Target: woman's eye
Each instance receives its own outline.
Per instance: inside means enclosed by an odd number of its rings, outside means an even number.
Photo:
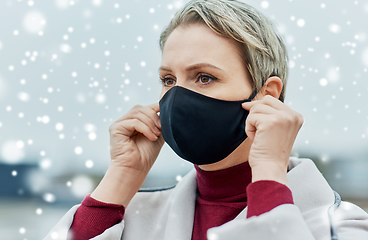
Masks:
[[[175,84],[176,82],[174,79],[170,78],[164,78],[162,79],[161,79],[163,84],[166,86],[171,86]]]
[[[205,75],[200,75],[199,78],[199,82],[203,84],[207,84],[214,80],[215,80],[217,79],[211,76]]]

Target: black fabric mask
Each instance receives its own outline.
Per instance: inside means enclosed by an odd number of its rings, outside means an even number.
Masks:
[[[162,133],[164,139],[168,144],[181,158],[198,165],[215,163],[225,158],[239,146],[247,137],[245,130],[245,122],[249,112],[242,108],[241,103],[251,101],[257,93],[255,91],[247,100],[233,101],[229,101],[212,98],[195,92],[179,86],[175,86],[168,90],[159,102]]]

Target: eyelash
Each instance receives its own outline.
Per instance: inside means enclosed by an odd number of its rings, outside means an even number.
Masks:
[[[196,82],[199,81],[200,78],[203,77],[211,78],[212,80],[210,82],[206,83],[202,83],[202,85],[207,85],[211,83],[213,81],[215,81],[219,79],[208,74],[199,74],[197,78]],[[160,76],[160,83],[164,85],[165,86],[166,86],[165,83],[166,80],[171,79],[175,81],[173,78],[167,77],[161,78]]]

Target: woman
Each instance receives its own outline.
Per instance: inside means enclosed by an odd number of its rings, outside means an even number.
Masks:
[[[110,126],[110,142],[111,164],[97,188],[79,204],[70,209],[45,239],[168,239],[213,239],[300,239],[304,240],[321,239],[368,239],[368,215],[356,205],[339,200],[338,194],[333,191],[311,160],[288,157],[304,118],[283,103],[287,76],[287,55],[284,43],[273,27],[271,22],[255,9],[241,2],[221,0],[193,0],[178,11],[160,37],[162,60],[159,72],[162,83],[160,102],[147,106],[136,106]],[[184,177],[174,188],[138,192],[159,153],[165,140],[181,158],[193,163],[195,168]]]

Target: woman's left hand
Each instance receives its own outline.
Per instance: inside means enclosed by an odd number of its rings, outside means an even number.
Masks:
[[[277,181],[283,184],[287,185],[287,168],[292,147],[299,131],[304,121],[302,115],[294,111],[279,100],[269,95],[265,95],[261,100],[255,100],[251,102],[242,103],[243,108],[249,111],[246,123],[245,131],[248,137],[252,142],[248,160],[252,170],[252,182],[260,180],[270,180]]]

